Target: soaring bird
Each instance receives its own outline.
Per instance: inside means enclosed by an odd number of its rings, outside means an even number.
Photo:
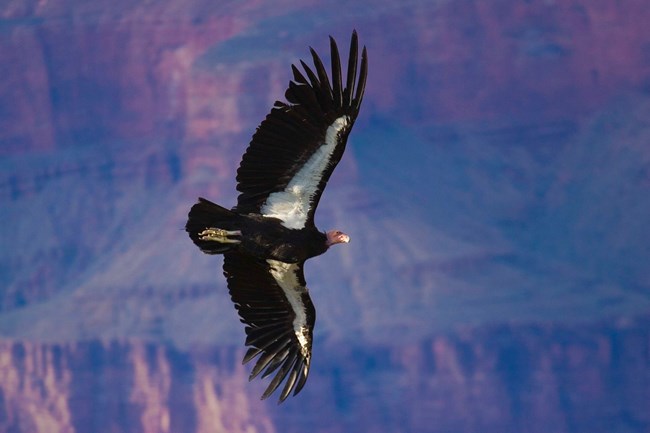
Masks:
[[[270,112],[257,128],[237,170],[237,189],[240,193],[235,207],[229,210],[201,197],[189,212],[186,230],[192,240],[205,254],[224,254],[223,270],[232,300],[245,327],[247,352],[243,359],[243,364],[257,358],[249,379],[274,375],[261,398],[266,399],[284,382],[278,403],[284,401],[292,391],[295,396],[305,385],[310,370],[315,312],[304,277],[303,267],[306,260],[324,253],[334,244],[350,242],[349,236],[338,230],[322,232],[315,227],[314,214],[326,184],[344,152],[348,136],[356,120],[363,97],[367,74],[367,53],[364,45],[358,70],[358,38],[355,30],[351,38],[346,77],[343,81],[339,52],[335,40],[330,36],[331,64],[331,80],[317,52],[310,48],[314,69],[300,61],[304,73],[292,64],[293,79],[285,92],[286,102],[276,101]]]

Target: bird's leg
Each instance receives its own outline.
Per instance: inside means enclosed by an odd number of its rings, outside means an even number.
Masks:
[[[241,236],[241,231],[239,230],[230,231],[218,228],[208,228],[198,234],[200,240],[207,241],[213,241],[221,243],[241,243],[241,239],[234,239],[230,236]]]

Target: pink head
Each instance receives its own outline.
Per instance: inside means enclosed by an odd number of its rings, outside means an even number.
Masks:
[[[349,243],[350,237],[346,234],[340,231],[336,230],[331,230],[326,233],[327,238],[326,245],[329,247],[335,244],[342,243]]]

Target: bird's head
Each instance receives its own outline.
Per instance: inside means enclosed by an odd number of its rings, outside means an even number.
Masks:
[[[331,230],[326,233],[327,239],[325,244],[329,247],[335,244],[342,243],[350,243],[350,237],[346,234],[338,230]]]

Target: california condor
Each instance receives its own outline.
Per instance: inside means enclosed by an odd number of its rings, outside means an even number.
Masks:
[[[306,260],[324,253],[333,244],[350,242],[349,236],[337,230],[322,232],[315,227],[314,214],[327,181],[344,153],[347,139],[357,117],[364,93],[367,73],[367,54],[364,46],[358,71],[358,40],[356,31],[352,33],[346,77],[343,82],[339,53],[336,42],[330,37],[331,61],[331,81],[321,60],[314,50],[310,49],[315,71],[301,60],[304,74],[292,64],[293,78],[285,94],[286,102],[277,101],[257,129],[237,171],[237,189],[240,193],[235,207],[229,210],[202,198],[190,209],[186,230],[194,243],[206,254],[224,254],[223,269],[232,299],[242,321],[246,326],[246,344],[249,348],[243,359],[244,363],[258,357],[249,377],[275,375],[261,397],[266,399],[285,381],[278,402],[284,401],[292,391],[295,396],[304,386],[309,374],[315,312],[304,278],[303,267]]]

